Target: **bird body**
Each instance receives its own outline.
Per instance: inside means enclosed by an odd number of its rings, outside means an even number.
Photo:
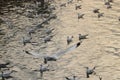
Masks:
[[[47,61],[56,61],[58,59],[56,57],[48,56],[46,57],[44,57],[44,63],[47,64]]]
[[[51,36],[46,36],[44,39],[44,41],[45,43],[49,41],[51,41],[51,40],[53,36],[54,35],[49,35]]]
[[[31,37],[23,37],[23,43],[25,47],[26,43],[31,43],[31,41],[29,41],[33,38]]]
[[[73,0],[68,0],[67,4],[68,3],[69,4],[73,2]]]
[[[113,8],[112,7],[112,5],[106,5],[107,9]]]
[[[31,36],[32,33],[35,33],[35,29],[36,31],[35,27],[34,29],[30,29],[28,32],[29,35]]]
[[[50,34],[54,29],[47,29],[46,32],[46,34]]]
[[[78,21],[81,17],[82,19],[85,14],[78,13]]]
[[[105,13],[98,13],[98,18],[103,17],[103,14]]]

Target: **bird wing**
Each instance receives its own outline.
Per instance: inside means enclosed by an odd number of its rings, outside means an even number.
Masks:
[[[53,54],[54,55],[49,56],[52,57],[53,57],[57,59],[62,55],[71,51],[78,47],[79,47],[82,42],[82,41],[79,42],[71,46],[66,49]],[[25,51],[27,54],[32,55],[36,58],[42,58],[48,56],[43,54],[33,52]]]
[[[66,49],[53,54],[52,57],[55,57],[57,59],[64,54],[65,54],[73,50],[78,47],[79,47],[82,42],[83,41],[79,42],[71,46]]]
[[[0,77],[2,77],[2,74],[0,74]]]
[[[41,58],[47,56],[44,54],[42,54],[35,52],[24,51],[28,54],[34,56],[34,58]]]

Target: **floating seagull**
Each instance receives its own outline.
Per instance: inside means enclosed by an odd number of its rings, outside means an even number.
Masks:
[[[67,44],[69,45],[72,41],[73,36],[69,37],[68,35],[67,38]]]
[[[73,2],[73,0],[68,0],[67,3],[69,4]]]
[[[8,62],[4,64],[0,64],[0,69],[3,68],[8,68],[7,65],[11,64]]]
[[[94,71],[96,67],[97,66],[93,67],[92,69],[89,69],[89,67],[85,67],[86,69],[86,77],[89,78],[89,74],[90,75],[94,73],[96,72]]]
[[[101,9],[96,8],[92,11],[95,13],[99,13],[99,10]]]
[[[31,43],[31,41],[32,37],[23,37],[23,43],[25,47],[26,43]]]
[[[4,72],[2,70],[2,74],[0,74],[0,77],[2,77],[2,80],[4,80],[10,78],[14,78],[10,75],[14,72],[17,72],[13,70],[14,71],[10,71]]]
[[[75,4],[75,9],[78,10],[76,9],[81,9],[81,6],[83,5],[79,5]]]
[[[49,65],[47,66],[43,66],[41,63],[40,68],[41,79],[43,77],[43,73],[47,71],[49,71],[49,67],[48,69]]]
[[[110,2],[105,2],[105,5],[110,5]]]
[[[45,30],[46,34],[50,34],[54,29],[55,28],[51,29],[47,29],[46,32]]]
[[[78,13],[78,22],[80,18],[81,19],[82,18],[83,20],[83,17],[85,14]]]
[[[46,36],[44,39],[45,44],[46,43],[50,41],[51,41],[51,40],[54,35],[48,35],[50,36]]]
[[[50,56],[38,54],[36,53],[31,53],[27,51],[25,51],[27,54],[32,55],[37,58],[43,58],[44,56],[44,61],[45,65],[48,61],[55,61],[61,57],[59,56],[63,56],[62,55],[67,53],[73,50],[78,47],[79,47],[82,42],[82,41],[79,42],[71,46],[64,50],[57,52]]]
[[[79,40],[86,39],[87,39],[88,34],[82,35],[83,34],[79,34]]]
[[[103,14],[105,13],[98,13],[98,18],[103,17]]]
[[[106,5],[107,9],[113,8],[112,7],[112,5]]]

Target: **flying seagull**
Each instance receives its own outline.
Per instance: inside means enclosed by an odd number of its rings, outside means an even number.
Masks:
[[[55,61],[61,57],[59,56],[63,56],[62,55],[67,53],[73,50],[78,47],[79,47],[82,42],[82,41],[79,42],[71,46],[66,49],[55,53],[50,56],[44,55],[40,56],[42,55],[37,53],[32,53],[28,51],[25,51],[26,53],[34,56],[37,58],[41,58],[44,57],[44,62],[46,65],[48,61]]]

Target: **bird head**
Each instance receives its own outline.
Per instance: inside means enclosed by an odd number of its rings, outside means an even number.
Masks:
[[[46,56],[45,58],[44,56],[44,63],[47,64],[47,60],[48,61]]]
[[[74,75],[73,78],[75,79],[77,76]]]
[[[74,38],[72,35],[71,38]]]
[[[77,34],[80,36],[81,36],[81,34]]]

